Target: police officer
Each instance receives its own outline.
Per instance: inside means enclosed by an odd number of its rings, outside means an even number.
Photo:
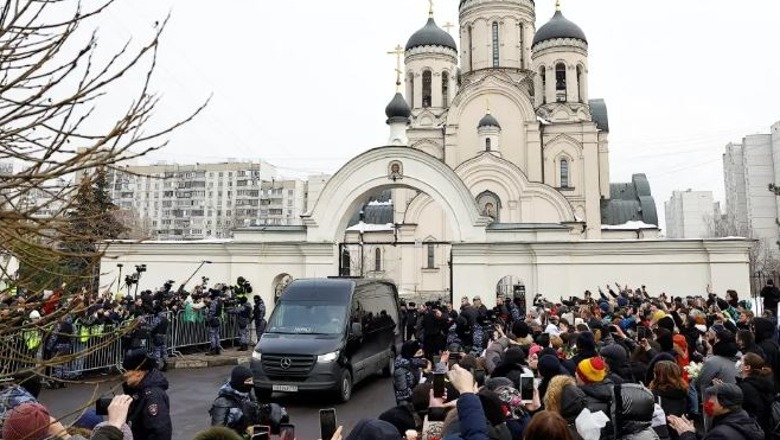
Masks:
[[[132,397],[133,402],[128,413],[127,421],[130,426],[134,439],[159,440],[172,440],[172,425],[169,410],[169,398],[166,392],[168,388],[168,381],[162,373],[155,368],[155,360],[149,357],[145,349],[129,351],[122,363],[124,370],[123,376],[125,381],[123,385],[124,393]]]
[[[167,367],[167,333],[169,322],[161,304],[158,303],[154,305],[154,313],[151,317],[148,324],[150,332],[152,347],[152,355],[156,362],[156,366],[162,371],[166,371]]]
[[[263,300],[259,295],[254,295],[254,302],[253,317],[255,325],[256,333],[256,337],[259,342],[260,337],[265,330],[267,323],[265,319],[266,311],[266,307]]]
[[[74,328],[72,318],[67,314],[62,320],[57,323],[47,343],[47,358],[51,359],[59,357],[68,356],[72,355],[72,340],[74,332]],[[55,363],[52,369],[52,374],[53,378],[60,379],[60,381],[56,381],[53,386],[59,388],[64,388],[66,383],[62,380],[70,379],[71,373],[70,363],[61,361]]]
[[[253,291],[251,284],[247,281],[246,281],[244,277],[239,276],[237,279],[237,285],[232,288],[233,296],[237,299],[244,297],[245,299],[247,295],[252,293]]]
[[[249,324],[252,319],[252,307],[247,301],[246,296],[238,297],[238,304],[234,311],[237,317],[237,322],[240,348],[237,351],[247,351],[249,342]]]
[[[219,290],[212,289],[210,292],[210,301],[207,313],[206,320],[208,330],[210,345],[210,351],[205,355],[210,356],[219,355],[221,352],[220,337],[221,319],[223,310],[223,304],[221,299]]]

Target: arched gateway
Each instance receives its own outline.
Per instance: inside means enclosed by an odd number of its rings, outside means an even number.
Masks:
[[[336,243],[346,227],[349,219],[360,204],[364,203],[370,194],[392,187],[404,187],[422,191],[434,199],[448,215],[455,242],[484,242],[486,237],[486,226],[491,222],[491,218],[481,216],[475,199],[458,175],[449,167],[438,159],[424,152],[406,147],[380,147],[368,151],[354,158],[339,170],[327,183],[312,210],[303,217],[307,233],[307,241],[311,243],[324,242]]]

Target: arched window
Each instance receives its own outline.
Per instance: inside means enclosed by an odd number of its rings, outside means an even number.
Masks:
[[[493,68],[499,68],[499,25],[497,21],[492,24],[492,37],[493,59]]]
[[[378,272],[382,270],[382,251],[380,248],[376,248],[375,251],[375,268],[374,270]]]
[[[560,159],[560,188],[569,188],[569,171],[570,173],[569,166],[569,162],[565,159]]]
[[[431,71],[427,70],[423,72],[422,81],[422,107],[426,108],[431,107],[432,103],[431,98],[432,75]]]
[[[430,269],[434,269],[435,267],[435,245],[431,243],[430,243],[428,244],[427,245],[427,263],[426,268]]]
[[[413,73],[409,73],[408,80],[408,88],[409,92],[408,94],[411,106],[412,107],[416,106],[415,105],[415,94],[414,79],[414,75]]]
[[[473,29],[471,25],[469,25],[467,30],[468,36],[468,67],[469,71],[473,70]]]
[[[579,102],[583,102],[583,90],[582,73],[583,75],[582,66],[578,65],[576,69],[577,92],[578,93],[577,100]]]
[[[524,51],[524,34],[525,30],[524,23],[520,22],[522,23],[519,23],[519,35],[520,57],[520,68],[524,70],[524,60],[525,62],[524,56],[525,52]]]
[[[486,138],[486,143],[485,147],[487,152],[490,152],[492,148],[492,142],[491,138]]]
[[[449,90],[449,74],[445,70],[442,74],[442,107],[446,108],[449,104],[448,96]]]
[[[558,63],[555,68],[556,94],[556,98],[558,102],[565,102],[567,99],[566,95],[567,88],[566,79],[566,66],[562,63]]]
[[[494,222],[499,222],[499,219],[501,207],[501,201],[497,195],[490,191],[484,191],[476,197],[477,204],[480,210],[481,215],[491,218]]]
[[[541,86],[542,100],[543,104],[547,104],[547,95],[546,88],[547,84],[546,77],[546,68],[545,66],[541,66],[539,72],[539,74],[541,82]]]

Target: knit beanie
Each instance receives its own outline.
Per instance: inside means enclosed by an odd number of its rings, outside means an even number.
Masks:
[[[656,329],[656,341],[660,346],[662,351],[668,352],[673,350],[673,337],[672,333],[668,330],[660,327]]]
[[[247,367],[243,366],[235,366],[231,373],[230,386],[235,390],[242,392],[248,392],[252,390],[253,385],[248,385],[245,383],[248,379],[253,378],[253,374]]]
[[[582,332],[578,337],[576,341],[576,345],[579,352],[595,351],[596,345],[595,339],[593,334],[589,332]]]
[[[529,349],[528,355],[529,357],[535,354],[537,354],[537,355],[542,351],[542,347],[539,345],[533,344]]]
[[[379,415],[378,419],[390,423],[397,429],[399,433],[404,433],[408,430],[416,430],[417,428],[413,414],[410,411],[410,407],[401,405],[390,409]]]
[[[662,318],[658,321],[658,327],[667,329],[669,332],[674,333],[675,326],[674,319],[670,316],[667,315]]]
[[[617,300],[617,304],[619,308],[623,308],[627,306],[628,304],[629,303],[627,298],[623,297],[619,297]]]
[[[507,350],[505,354],[504,359],[502,363],[507,364],[517,364],[515,365],[525,364],[526,358],[524,351],[521,348],[514,347]]]
[[[666,316],[666,314],[665,312],[661,310],[657,310],[652,316],[652,322],[656,322],[656,323]]]
[[[5,440],[38,440],[46,437],[51,418],[49,413],[45,407],[37,403],[28,402],[18,406],[10,411],[6,416],[3,428],[2,437]]]
[[[602,382],[605,378],[607,373],[605,364],[602,358],[598,357],[593,357],[595,358],[586,359],[580,362],[577,367],[576,372],[577,376],[585,383],[595,383]]]
[[[538,370],[541,377],[546,379],[550,379],[555,376],[561,374],[561,366],[560,362],[556,357],[548,355],[544,355],[539,358],[538,366]]]
[[[679,334],[677,334],[673,336],[673,344],[680,347],[680,349],[686,352],[688,351],[688,344],[686,339],[684,335]]]

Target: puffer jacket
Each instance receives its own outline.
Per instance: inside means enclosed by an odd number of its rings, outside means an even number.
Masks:
[[[419,382],[419,369],[423,368],[427,365],[427,361],[423,358],[405,358],[399,355],[395,358],[394,367],[395,367],[393,384],[397,404],[399,405],[405,402],[411,402],[412,392]]]
[[[586,407],[591,413],[601,411],[611,420],[607,424],[601,431],[601,439],[614,439],[614,428],[612,419],[613,409],[613,402],[614,398],[613,389],[614,384],[607,378],[604,382],[587,384],[580,387],[585,395]]]
[[[249,425],[253,423],[251,414],[246,413],[251,412],[248,408],[254,403],[251,393],[246,393],[235,390],[228,382],[220,388],[217,399],[213,403],[209,411],[212,426],[225,426],[243,435],[246,431]]]
[[[613,386],[614,403],[614,412],[612,418],[615,429],[615,438],[622,440],[658,440],[658,435],[652,427],[652,422],[654,411],[654,401],[652,392],[641,385],[635,384],[623,384]]]

